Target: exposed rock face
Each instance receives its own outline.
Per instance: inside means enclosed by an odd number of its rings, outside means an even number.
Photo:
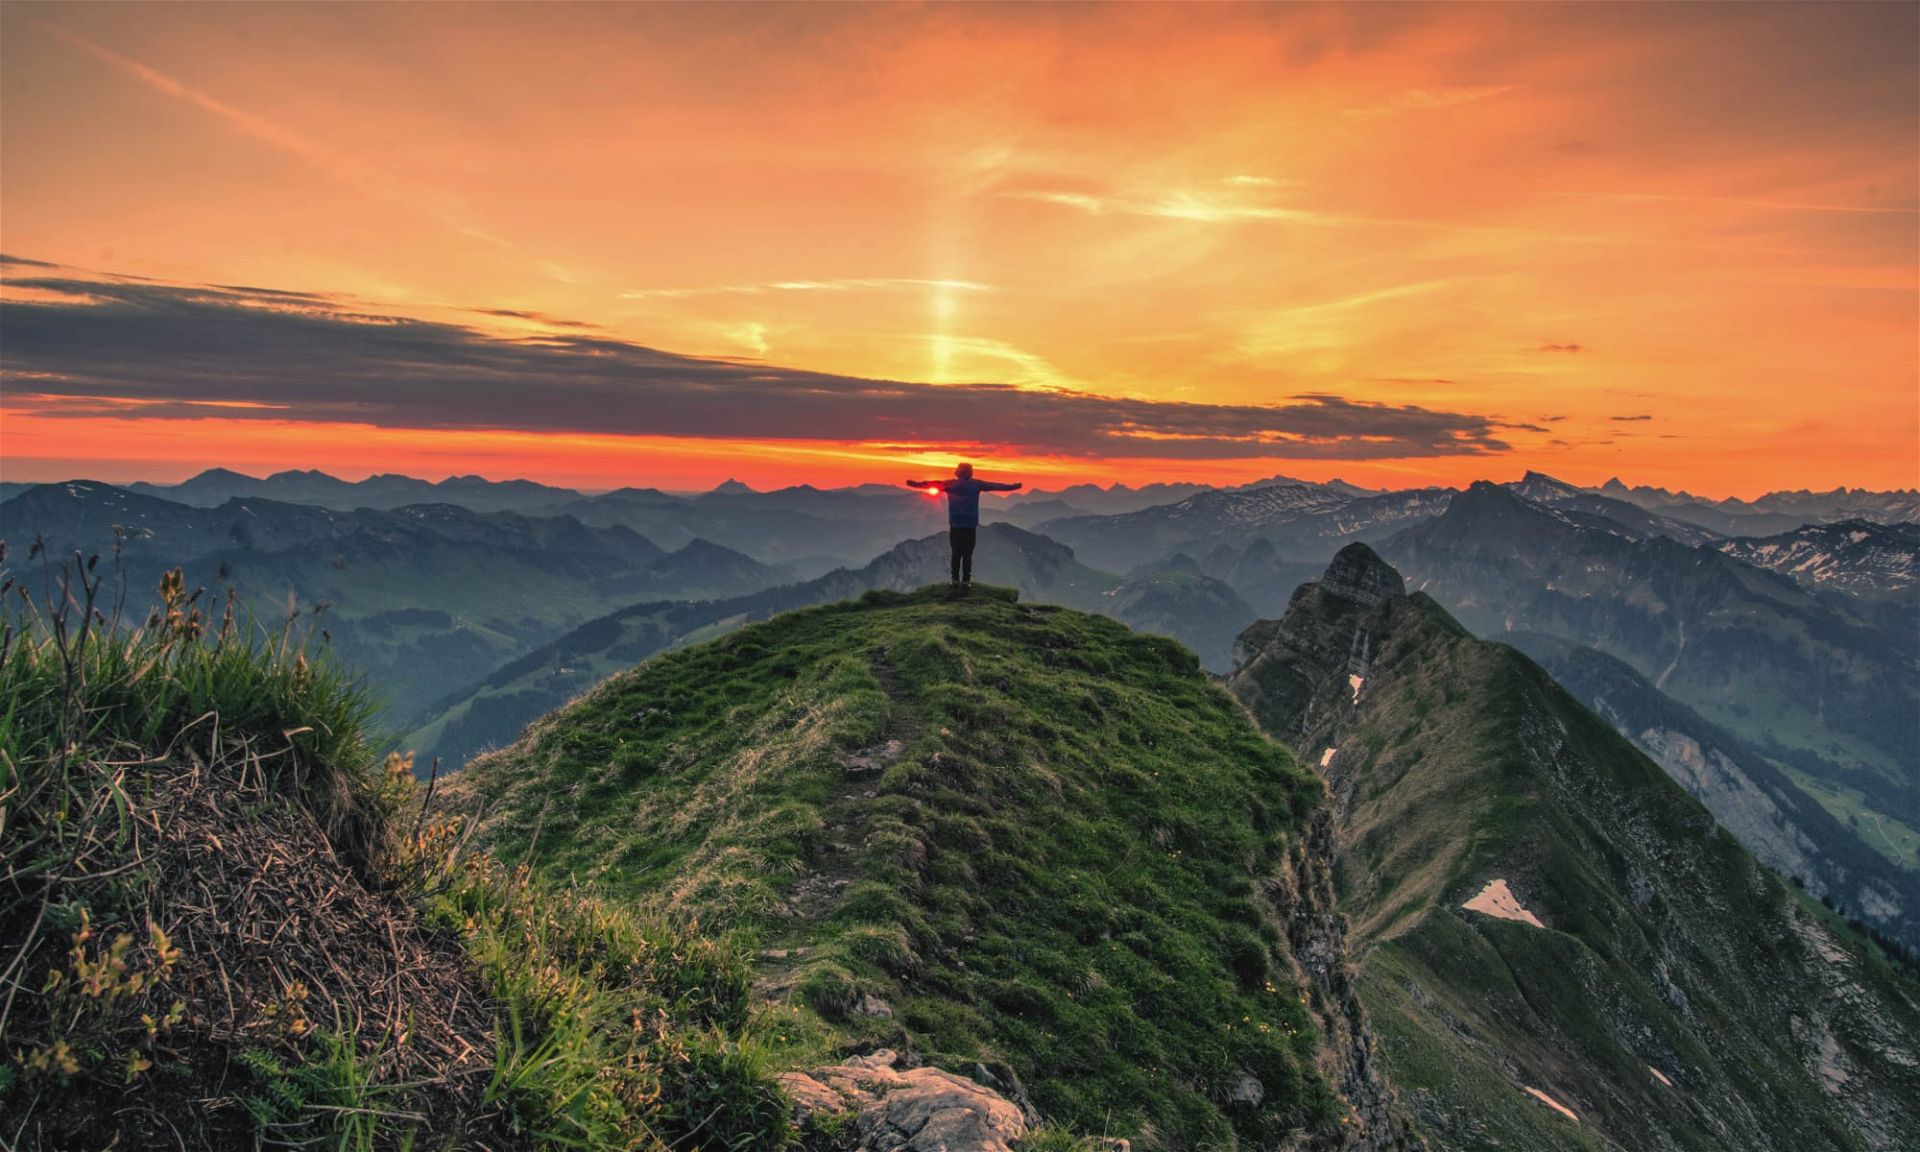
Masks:
[[[1346,920],[1337,910],[1332,869],[1335,815],[1331,801],[1316,814],[1307,837],[1290,856],[1288,870],[1268,883],[1268,892],[1285,924],[1295,962],[1313,992],[1312,1011],[1322,1034],[1315,1060],[1323,1074],[1353,1109],[1342,1125],[1342,1152],[1423,1152],[1429,1145],[1414,1132],[1381,1070],[1373,1031],[1361,1004],[1347,950]],[[1236,1093],[1261,1090],[1258,1081],[1247,1076]]]
[[[1399,572],[1385,562],[1366,544],[1356,542],[1345,547],[1335,556],[1320,580],[1321,587],[1329,593],[1368,607],[1373,607],[1392,597],[1405,595],[1405,583]]]
[[[1011,1152],[1012,1144],[1025,1134],[1029,1123],[1021,1108],[993,1089],[950,1072],[929,1068],[900,1069],[901,1057],[891,1049],[802,1073],[785,1073],[779,1081],[801,1115],[854,1112],[860,1152]]]

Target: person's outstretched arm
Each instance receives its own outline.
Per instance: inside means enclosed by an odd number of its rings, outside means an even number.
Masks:
[[[1016,482],[1006,483],[990,482],[982,482],[982,488],[987,491],[1012,491],[1022,488],[1022,482]]]
[[[909,480],[905,482],[906,486],[917,489],[937,488],[942,485],[943,481]]]

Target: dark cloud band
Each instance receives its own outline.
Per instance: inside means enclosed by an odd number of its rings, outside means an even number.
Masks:
[[[189,286],[51,275],[8,280],[31,297],[0,302],[1,362],[15,408],[33,407],[29,392],[49,398],[38,409],[49,415],[134,415],[151,418],[226,416],[351,422],[410,429],[531,431],[767,440],[819,440],[998,446],[1030,453],[1131,458],[1389,458],[1494,453],[1506,450],[1493,418],[1311,394],[1274,406],[1171,403],[984,383],[940,386],[840,376],[738,360],[682,356],[598,335],[570,332],[509,339],[453,324],[372,313],[339,297],[232,286]]]

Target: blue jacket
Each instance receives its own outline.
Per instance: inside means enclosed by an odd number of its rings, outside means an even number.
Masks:
[[[971,478],[965,479],[954,478],[936,481],[911,482],[914,487],[935,489],[946,493],[950,527],[976,527],[979,523],[979,494],[983,492],[1015,490],[1022,486],[1018,483],[999,483]]]

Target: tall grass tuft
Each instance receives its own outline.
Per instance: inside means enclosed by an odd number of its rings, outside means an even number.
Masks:
[[[169,571],[157,590],[159,604],[136,626],[124,627],[117,594],[109,604],[101,597],[108,578],[96,561],[75,557],[44,578],[38,597],[27,580],[0,576],[0,768],[0,811],[11,884],[56,869],[70,883],[116,853],[116,838],[95,817],[103,803],[127,810],[123,789],[133,763],[188,755],[209,763],[231,757],[236,738],[263,776],[256,782],[309,809],[337,851],[365,877],[373,874],[388,843],[380,762],[366,736],[373,708],[367,693],[329,660],[309,660],[305,650],[313,624],[290,610],[276,630],[244,617],[230,591],[215,627],[203,615],[204,588],[188,592],[180,570]]]
[[[367,732],[373,708],[366,691],[327,657],[309,658],[318,613],[289,611],[271,627],[255,622],[228,593],[216,612],[176,569],[161,580],[152,612],[127,620],[114,565],[76,556],[22,578],[6,572],[0,543],[0,1145],[393,1148],[460,1145],[608,1150],[778,1149],[789,1143],[788,1104],[745,1032],[751,991],[748,965],[737,944],[688,924],[640,915],[582,889],[545,887],[465,845],[462,818],[428,808],[402,755],[379,756]],[[97,1108],[110,1092],[127,1106]]]

